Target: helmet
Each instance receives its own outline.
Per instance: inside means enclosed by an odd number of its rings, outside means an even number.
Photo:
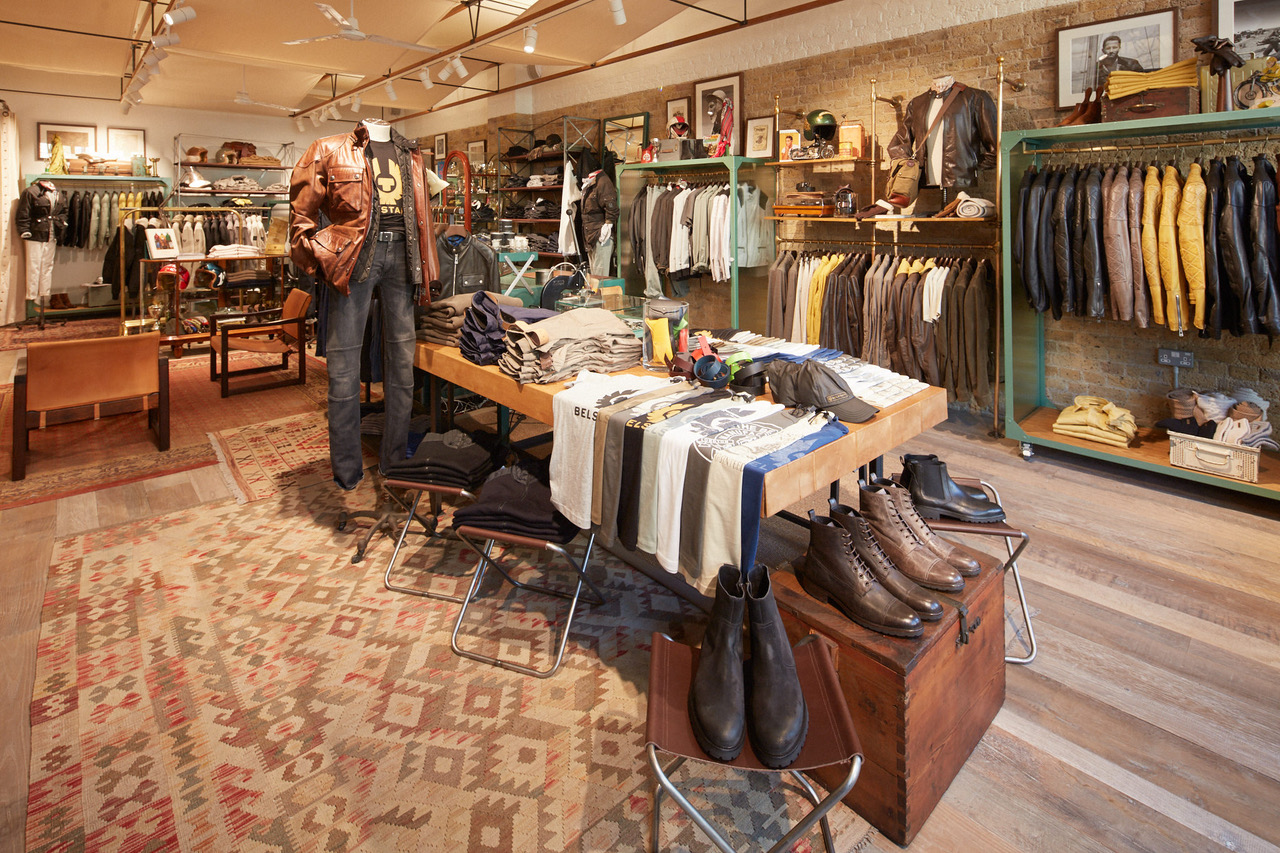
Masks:
[[[211,261],[207,261],[196,269],[196,285],[201,288],[220,288],[225,284],[226,274],[222,267]]]
[[[185,267],[174,263],[168,263],[161,267],[157,276],[157,283],[162,290],[173,290],[176,283],[178,289],[183,290],[189,285],[190,274]]]
[[[806,140],[820,139],[828,142],[835,137],[838,127],[837,119],[829,110],[821,109],[815,109],[805,116],[808,127],[803,134]]]

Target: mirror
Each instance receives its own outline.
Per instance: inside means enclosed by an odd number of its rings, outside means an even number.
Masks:
[[[642,153],[649,140],[649,112],[637,113],[606,118],[602,122],[603,149],[612,151],[621,163],[640,163]]]

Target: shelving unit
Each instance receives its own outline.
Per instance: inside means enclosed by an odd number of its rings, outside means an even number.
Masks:
[[[1030,165],[1040,165],[1043,155],[1067,145],[1094,154],[1112,151],[1122,160],[1127,150],[1173,150],[1187,146],[1208,151],[1234,141],[1232,134],[1280,128],[1280,108],[1195,115],[1011,132],[1001,137],[1002,161],[1005,165],[1000,188],[1003,243],[1003,337],[1005,353],[1005,431],[1008,438],[1019,441],[1028,455],[1033,444],[1274,499],[1280,499],[1280,455],[1266,451],[1261,454],[1259,482],[1254,484],[1170,465],[1166,434],[1159,430],[1140,428],[1138,445],[1124,449],[1068,438],[1051,431],[1059,411],[1046,395],[1045,317],[1033,311],[1022,296],[1024,288],[1012,262],[1011,233],[1016,182]],[[1129,143],[1146,138],[1154,141]]]
[[[217,162],[213,159],[225,138],[180,133],[174,136],[174,151],[175,183],[173,189],[175,206],[189,205],[194,200],[220,199],[244,197],[270,199],[274,201],[262,206],[266,210],[275,202],[287,201],[289,194],[287,190],[280,192],[198,189],[193,189],[180,185],[185,169],[194,168],[207,180],[213,181],[236,174],[243,174],[264,187],[277,183],[287,184],[296,157],[292,143],[270,143],[253,140],[242,140],[267,151],[280,162],[280,166],[267,166]],[[208,162],[187,159],[186,152],[192,147],[201,147],[210,152]]]
[[[675,180],[693,177],[709,177],[724,181],[735,187],[743,180],[754,180],[757,185],[773,186],[775,179],[774,164],[761,159],[736,156],[690,160],[617,165],[617,180],[622,214],[619,219],[616,242],[618,274],[626,280],[625,292],[634,295],[644,293],[644,282],[632,261],[630,232],[626,214],[638,192],[644,189],[654,177]],[[743,278],[736,251],[733,255],[729,284],[730,290],[730,325],[739,328]],[[754,305],[764,306],[767,289],[767,266],[742,268],[760,273],[750,275],[749,289]],[[736,193],[732,193],[730,211],[730,245],[738,246],[738,203]],[[752,317],[752,323],[763,324],[763,316],[758,321]]]

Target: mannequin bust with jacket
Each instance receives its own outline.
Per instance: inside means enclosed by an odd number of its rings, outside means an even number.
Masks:
[[[996,106],[989,93],[960,84],[950,73],[934,77],[928,90],[915,97],[908,103],[902,122],[886,150],[891,158],[921,157],[923,169],[922,186],[967,187],[977,183],[977,169],[994,169],[998,144]],[[931,133],[930,128],[940,115]]]

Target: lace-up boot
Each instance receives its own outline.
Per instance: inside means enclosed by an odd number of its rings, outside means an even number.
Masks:
[[[937,535],[920,515],[908,490],[890,481],[877,479],[876,484],[887,489],[901,516],[916,536],[921,541],[933,552],[959,571],[964,577],[976,577],[979,573],[982,565],[981,556],[976,552],[958,543],[954,543]]]
[[[900,572],[880,547],[868,523],[855,509],[832,501],[830,518],[851,534],[856,552],[881,585],[899,600],[911,608],[925,621],[938,621],[943,615],[942,605],[931,595]]]
[[[931,550],[917,537],[902,516],[887,488],[873,484],[860,489],[860,508],[862,516],[868,521],[877,540],[894,565],[905,575],[919,585],[942,592],[956,592],[962,590],[965,582],[959,572]]]

